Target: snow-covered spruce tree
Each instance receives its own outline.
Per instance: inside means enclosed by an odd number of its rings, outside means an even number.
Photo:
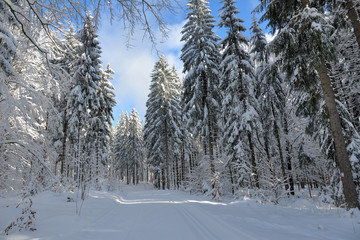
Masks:
[[[229,159],[229,164],[235,164],[237,168],[244,169],[249,177],[239,176],[244,179],[248,179],[249,186],[259,188],[259,178],[256,163],[255,149],[253,137],[254,124],[253,123],[257,116],[254,106],[255,102],[253,96],[253,79],[254,75],[253,68],[248,52],[244,49],[249,45],[249,39],[242,34],[246,29],[242,24],[244,21],[236,16],[239,12],[235,4],[236,0],[224,0],[222,6],[218,25],[227,29],[227,34],[221,43],[222,49],[222,55],[220,67],[221,75],[220,86],[223,97],[221,110],[223,123],[224,143],[225,152]]]
[[[112,153],[113,155],[111,163],[110,169],[112,169],[112,174],[114,178],[118,179],[120,178],[120,174],[116,173],[119,171],[119,162],[120,156],[119,156],[122,151],[120,141],[121,143],[122,137],[122,133],[125,117],[125,115],[123,111],[121,111],[117,121],[113,132],[112,143],[111,142],[112,148]]]
[[[178,175],[178,161],[180,158],[180,151],[179,147],[181,142],[182,134],[180,128],[181,117],[180,100],[180,87],[177,75],[172,69],[170,69],[164,55],[162,55],[159,61],[155,63],[154,69],[151,76],[152,77],[149,96],[146,104],[147,108],[146,115],[145,114],[146,121],[144,127],[144,139],[147,150],[148,157],[147,158],[148,163],[152,165],[155,177],[155,181],[160,181],[159,170],[161,170],[162,189],[169,189],[171,184],[170,180],[171,166],[175,169],[175,179]]]
[[[117,127],[116,124],[113,128],[113,126],[110,126],[110,133],[108,151],[108,162],[106,166],[106,173],[107,187],[106,185],[107,191],[114,191],[116,188],[117,190],[117,184],[118,182],[116,178],[114,165],[115,161],[115,156],[116,158],[115,151],[115,141],[114,141],[117,131]]]
[[[145,158],[145,153],[143,135],[143,127],[137,111],[134,108],[131,113],[120,114],[116,127],[115,135],[113,139],[114,156],[113,163],[113,170],[118,180],[122,180],[126,179],[126,183],[129,184],[132,182],[136,185],[139,181],[143,181],[145,176],[145,168],[144,164]]]
[[[193,165],[192,163],[194,162],[192,158],[194,152],[195,152],[193,148],[192,149],[194,139],[192,133],[191,133],[189,128],[187,128],[186,124],[188,121],[187,115],[183,114],[182,115],[180,119],[181,125],[180,123],[181,139],[181,144],[180,148],[181,152],[181,161],[180,159],[181,164],[180,177],[181,187],[186,188],[187,182],[188,184],[187,177],[189,174],[193,169]],[[180,108],[183,112],[184,104],[183,100],[178,103],[180,104]],[[183,93],[183,88],[180,88],[180,99]],[[181,86],[183,85],[183,81],[181,81],[179,85]]]
[[[187,125],[191,132],[202,141],[204,155],[204,159],[209,157],[211,175],[215,174],[214,153],[214,145],[216,142],[216,133],[218,129],[217,117],[220,104],[220,94],[218,89],[219,75],[218,67],[220,56],[218,43],[219,37],[213,31],[215,19],[210,12],[207,1],[203,0],[188,0],[188,6],[187,21],[184,26],[182,32],[183,35],[181,40],[185,42],[180,57],[184,64],[184,72],[186,75],[183,87],[184,89],[182,100],[184,103],[184,112],[187,116],[188,121]]]
[[[132,180],[133,184],[137,184],[141,181],[143,181],[144,166],[145,154],[144,149],[143,130],[143,126],[140,118],[136,109],[133,109],[130,113],[129,118],[127,138],[124,145],[128,147],[128,153],[127,157],[129,162],[129,168],[132,173]]]
[[[117,169],[118,154],[117,156],[117,154],[119,145],[118,144],[120,137],[121,126],[123,122],[125,116],[123,112],[124,111],[121,111],[117,121],[115,127],[112,128],[110,140],[110,147],[109,162],[108,166],[109,166],[108,174],[109,178],[109,181],[115,180],[119,180],[119,174],[116,173]]]
[[[284,82],[285,76],[281,71],[276,58],[268,51],[265,37],[255,17],[253,17],[253,23],[251,29],[253,34],[252,41],[252,53],[255,66],[255,77],[256,81],[255,86],[257,99],[259,99],[258,105],[259,117],[262,127],[261,134],[263,138],[263,143],[258,146],[263,147],[271,175],[266,178],[270,180],[271,187],[276,194],[280,191],[279,186],[285,185],[285,189],[294,196],[294,182],[292,174],[292,166],[290,148],[290,140],[289,127],[291,120],[290,114],[292,108],[291,95],[288,85]],[[277,158],[281,162],[273,164],[272,155],[270,149],[277,149]],[[281,177],[276,175],[275,165],[281,166]]]
[[[107,65],[107,70],[100,69],[100,73],[101,79],[99,83],[99,88],[97,92],[98,97],[99,101],[99,108],[94,111],[93,116],[90,120],[90,126],[88,134],[93,145],[88,147],[90,147],[94,154],[91,160],[91,179],[95,178],[95,184],[97,189],[100,189],[99,180],[101,169],[103,174],[105,170],[104,168],[107,163],[108,159],[108,146],[110,134],[110,127],[112,123],[113,118],[112,113],[112,109],[116,104],[114,92],[113,93],[114,88],[110,82],[112,78],[111,74],[114,74],[114,72],[110,67],[110,65]]]
[[[104,166],[108,165],[109,156],[108,152],[110,147],[110,143],[109,139],[111,135],[111,130],[113,119],[113,108],[116,104],[115,96],[114,92],[114,88],[110,81],[114,78],[111,76],[115,73],[110,67],[109,63],[104,71],[103,69],[101,75],[102,78],[100,82],[100,89],[99,93],[100,97],[100,108],[98,114],[101,119],[101,129],[98,140],[98,151],[99,159],[97,159],[96,170],[96,179],[98,179],[100,173],[99,170],[100,166],[99,165],[99,161]]]
[[[100,80],[101,80],[100,71],[101,64],[100,57],[101,52],[99,43],[96,39],[95,27],[92,22],[92,17],[88,14],[83,28],[77,32],[77,37],[81,43],[80,48],[81,56],[73,67],[77,69],[73,77],[73,81],[67,107],[67,113],[69,121],[69,136],[73,140],[75,151],[72,157],[76,165],[76,177],[77,185],[81,194],[81,199],[84,200],[87,186],[87,181],[89,181],[90,167],[90,161],[91,151],[94,147],[94,143],[96,143],[97,129],[95,128],[96,118],[95,112],[99,109],[100,105],[98,93]]]
[[[267,88],[266,84],[262,78],[264,70],[267,68],[269,59],[268,44],[265,35],[262,30],[254,13],[252,19],[252,24],[250,30],[252,34],[251,41],[251,47],[250,52],[252,61],[254,65],[254,91],[255,97],[259,99],[258,106],[259,120],[261,128],[261,137],[264,143],[260,145],[264,150],[269,163],[271,158],[270,155],[270,129],[271,124],[269,120],[270,118],[270,110],[266,108],[263,104],[267,101],[265,99],[263,102],[261,96],[263,93],[262,89]],[[255,129],[258,131],[259,129]]]
[[[252,20],[252,24],[250,28],[251,34],[252,32],[251,43],[251,48],[250,53],[253,54],[252,59],[255,66],[256,68],[255,75],[257,78],[266,66],[269,57],[268,48],[267,50],[268,44],[265,35],[258,22],[258,20],[254,13],[253,12]]]
[[[130,168],[130,160],[129,156],[132,149],[126,144],[129,142],[127,142],[129,134],[129,115],[130,114],[126,113],[125,114],[121,113],[118,120],[116,128],[117,128],[116,134],[114,138],[115,144],[115,150],[114,169],[116,172],[117,176],[121,179],[126,179],[127,184],[129,184],[131,179],[130,174],[131,169]]]
[[[271,75],[264,72],[269,71],[270,67],[268,45],[266,38],[254,14],[253,13],[252,24],[250,28],[252,34],[251,41],[251,48],[250,52],[255,71],[254,72],[254,92],[255,96],[258,100],[257,110],[259,119],[256,130],[257,138],[260,143],[257,147],[261,149],[259,155],[259,169],[261,169],[263,177],[261,180],[262,189],[266,190],[270,189],[273,194],[274,192],[274,197],[271,201],[276,202],[281,191],[282,183],[276,173],[275,160],[272,149],[277,149],[273,145],[274,125],[277,121],[272,118],[271,103],[269,104],[272,98],[267,97],[268,93],[276,93],[272,89],[272,82],[267,80],[275,78],[273,83],[277,84],[279,76],[277,71]],[[272,76],[272,78],[267,77]]]
[[[316,78],[321,81],[312,83],[314,85],[320,83],[329,118],[331,133],[334,141],[336,158],[341,173],[341,177],[343,185],[343,191],[347,208],[359,207],[359,203],[353,178],[351,166],[346,148],[346,144],[342,130],[341,123],[335,100],[334,90],[331,85],[327,63],[333,59],[334,55],[334,46],[332,41],[332,34],[334,29],[329,22],[331,18],[327,17],[321,8],[319,10],[311,6],[317,2],[306,0],[300,2],[296,1],[286,1],[286,4],[278,4],[279,0],[267,1],[262,1],[258,10],[265,10],[262,19],[268,20],[273,32],[280,28],[281,30],[274,42],[275,49],[276,53],[282,55],[282,62],[287,64],[285,68],[290,76],[299,75],[312,70]],[[306,78],[302,78],[302,85],[305,89],[312,85],[310,83]]]
[[[69,95],[71,86],[71,81],[75,70],[74,65],[80,57],[80,42],[75,36],[74,28],[70,26],[70,29],[64,33],[64,38],[59,41],[58,45],[60,49],[54,47],[53,56],[48,63],[50,63],[51,73],[58,85],[59,91],[59,96],[54,102],[54,107],[58,112],[61,119],[60,120],[62,126],[58,128],[58,133],[59,137],[58,142],[58,152],[59,156],[55,166],[55,174],[58,174],[58,164],[60,164],[60,174],[63,181],[65,177],[71,178],[71,172],[74,168],[71,161],[66,157],[70,154],[71,148],[68,148],[68,124],[67,105]]]
[[[174,146],[175,150],[174,155],[176,160],[173,166],[173,177],[174,185],[178,188],[182,187],[184,182],[184,175],[183,169],[185,172],[186,162],[185,164],[187,158],[184,151],[185,147],[183,142],[186,138],[183,123],[182,109],[183,109],[181,102],[182,90],[182,81],[181,81],[175,66],[174,64],[171,71],[172,76],[171,78],[175,91],[174,95],[177,95],[177,105],[173,104],[175,109],[176,106],[177,111],[172,111],[172,117],[175,121],[176,118],[178,128],[176,137],[177,141],[174,142]]]
[[[103,73],[100,59],[101,55],[101,49],[99,41],[98,41],[95,27],[92,22],[92,17],[88,15],[89,21],[88,33],[82,39],[81,35],[85,34],[80,31],[79,38],[87,49],[84,53],[89,57],[89,62],[84,72],[90,76],[84,76],[92,80],[88,81],[95,91],[94,99],[90,100],[88,108],[89,116],[87,128],[85,132],[85,146],[84,144],[85,161],[88,169],[82,169],[88,172],[87,180],[92,182],[95,177],[97,186],[95,187],[99,188],[97,175],[96,176],[102,156],[102,140],[109,134],[106,126],[107,114],[107,108],[105,100],[103,98],[103,89],[100,89],[101,81],[104,81],[102,74]]]

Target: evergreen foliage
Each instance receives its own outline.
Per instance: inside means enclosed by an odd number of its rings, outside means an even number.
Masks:
[[[223,132],[224,150],[229,159],[229,163],[236,164],[236,167],[242,169],[252,169],[250,175],[254,176],[255,180],[249,180],[249,184],[254,181],[257,186],[259,186],[253,142],[251,134],[253,132],[254,120],[258,117],[254,106],[255,102],[253,98],[253,79],[254,75],[253,66],[248,53],[245,49],[249,44],[249,40],[242,34],[246,29],[242,24],[244,21],[236,16],[239,12],[236,6],[234,0],[224,0],[220,15],[219,27],[225,27],[227,30],[227,36],[221,41],[222,49],[222,57],[220,67],[221,78],[220,85],[222,93],[222,103],[221,116],[223,120]],[[244,161],[248,159],[251,161]]]
[[[180,128],[181,121],[180,96],[180,85],[176,72],[171,70],[164,56],[162,55],[159,61],[155,63],[154,69],[152,73],[152,78],[149,97],[147,104],[146,120],[144,128],[145,140],[145,144],[147,148],[148,155],[147,162],[152,165],[155,176],[156,176],[155,181],[161,176],[163,189],[170,188],[170,167],[175,165],[180,158],[180,147],[182,135]]]
[[[73,77],[73,81],[67,107],[67,113],[69,121],[69,135],[75,144],[75,150],[73,157],[76,163],[77,183],[81,191],[81,199],[84,200],[86,191],[87,184],[91,177],[91,160],[95,158],[98,163],[99,145],[97,147],[99,135],[104,131],[101,117],[101,107],[107,106],[100,106],[100,96],[101,91],[99,86],[101,79],[101,63],[100,59],[101,49],[98,42],[95,27],[92,21],[92,17],[88,14],[83,28],[77,32],[77,37],[82,44],[79,47],[80,57],[75,64],[74,68],[76,69]]]
[[[316,100],[320,91],[325,104],[329,120],[329,124],[334,143],[336,161],[342,174],[342,180],[344,185],[343,192],[345,196],[347,207],[359,207],[358,196],[355,187],[353,179],[351,166],[346,148],[346,144],[341,124],[339,110],[337,106],[334,91],[329,74],[330,70],[328,63],[335,59],[334,38],[335,27],[332,23],[333,18],[319,6],[316,1],[302,1],[288,2],[294,4],[292,9],[285,4],[282,7],[287,7],[282,13],[274,14],[280,7],[274,10],[276,0],[270,2],[267,6],[266,1],[262,1],[258,9],[262,9],[266,11],[261,19],[270,21],[269,25],[273,28],[273,31],[278,28],[281,30],[273,43],[273,50],[278,56],[283,68],[287,73],[294,88],[307,93],[309,98]],[[317,78],[319,81],[312,81]]]
[[[220,94],[218,87],[219,81],[219,71],[218,67],[220,58],[219,47],[217,42],[219,38],[213,31],[215,19],[210,12],[207,1],[201,0],[188,0],[188,6],[187,21],[184,26],[182,32],[183,35],[181,40],[185,42],[182,51],[180,59],[184,62],[184,70],[186,74],[184,82],[182,100],[184,103],[183,111],[186,116],[187,123],[186,124],[188,131],[192,133],[195,138],[198,137],[202,143],[203,147],[203,155],[210,163],[211,175],[215,174],[215,146],[217,141],[218,123],[218,113],[221,105]]]

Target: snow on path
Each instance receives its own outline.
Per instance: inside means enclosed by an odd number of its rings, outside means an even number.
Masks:
[[[35,239],[40,240],[105,240],[109,239],[120,240],[249,240],[290,240],[360,240],[360,215],[357,211],[353,217],[342,209],[320,209],[288,208],[270,205],[271,204],[262,205],[252,201],[242,201],[221,203],[210,201],[204,197],[191,195],[178,191],[166,191],[152,190],[149,186],[141,185],[137,187],[124,186],[120,192],[91,192],[89,197],[84,203],[81,216],[75,216],[75,203],[66,202],[67,193],[59,194],[48,192],[38,195],[34,200],[34,208],[36,212],[36,232],[13,232],[8,236],[0,235],[0,239],[19,240]],[[12,213],[11,207],[4,208],[5,200],[0,198],[0,229],[4,229]]]

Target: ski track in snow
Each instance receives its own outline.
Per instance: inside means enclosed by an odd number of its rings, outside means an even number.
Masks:
[[[72,194],[66,193],[58,194],[47,192],[37,195],[33,200],[33,208],[36,212],[36,232],[18,232],[12,231],[9,236],[0,235],[0,239],[13,240],[104,240],[111,239],[120,240],[264,240],[360,240],[360,214],[358,210],[352,218],[344,209],[323,209],[301,206],[297,208],[276,206],[269,204],[261,205],[252,200],[216,202],[208,200],[206,197],[190,195],[184,192],[176,191],[165,191],[153,190],[147,185],[142,184],[136,187],[132,186],[123,186],[120,192],[101,192],[91,191],[89,196],[84,203],[81,216],[75,216],[75,203],[66,203],[66,198]],[[0,198],[0,229],[2,230],[16,217],[19,210],[14,211],[13,200]]]

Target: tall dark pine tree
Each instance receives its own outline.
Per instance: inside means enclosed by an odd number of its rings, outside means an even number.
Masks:
[[[182,49],[181,59],[184,64],[184,71],[186,75],[184,83],[183,102],[184,100],[184,112],[187,116],[188,121],[187,125],[195,135],[193,136],[199,136],[203,144],[205,155],[209,156],[211,173],[215,174],[214,153],[214,147],[217,128],[217,120],[218,110],[220,105],[218,85],[218,78],[219,74],[218,67],[220,55],[218,43],[219,37],[213,31],[215,19],[211,14],[208,6],[208,2],[204,0],[188,0],[188,6],[187,21],[184,26],[182,32],[182,39],[185,43]]]
[[[148,152],[148,162],[154,167],[156,180],[160,181],[159,176],[159,170],[161,170],[162,180],[162,188],[165,189],[165,185],[169,190],[170,186],[170,164],[177,165],[177,162],[180,157],[179,145],[181,141],[180,120],[181,115],[180,102],[180,88],[176,73],[173,73],[168,64],[164,56],[162,55],[159,61],[155,63],[155,66],[153,71],[149,97],[147,103],[146,120],[144,128],[144,134],[145,142]]]
[[[222,113],[224,136],[225,152],[233,163],[238,162],[239,166],[246,169],[251,167],[251,174],[254,178],[256,187],[259,187],[258,175],[257,170],[255,154],[255,148],[252,134],[253,126],[253,122],[257,114],[253,106],[254,102],[252,99],[252,84],[254,75],[253,68],[249,55],[244,48],[249,45],[249,39],[242,34],[246,29],[242,24],[244,21],[236,16],[239,12],[235,4],[236,0],[222,0],[223,4],[220,15],[219,27],[225,27],[227,30],[227,36],[221,41],[222,49],[222,55],[220,67],[221,73],[221,78],[220,85],[223,97],[222,106]],[[247,151],[250,158],[250,163],[243,162]],[[247,139],[246,143],[243,139]]]
[[[87,15],[84,26],[77,34],[78,39],[82,43],[80,47],[81,56],[74,67],[77,68],[73,78],[73,82],[70,95],[68,101],[68,106],[67,113],[69,121],[69,136],[74,140],[76,151],[73,157],[76,161],[77,169],[77,179],[78,185],[81,191],[81,200],[85,198],[86,182],[88,179],[90,171],[89,166],[89,154],[84,154],[85,150],[90,152],[96,141],[94,126],[96,114],[100,106],[98,93],[100,80],[101,80],[100,71],[101,64],[100,57],[101,52],[94,25],[93,25],[91,16]]]

